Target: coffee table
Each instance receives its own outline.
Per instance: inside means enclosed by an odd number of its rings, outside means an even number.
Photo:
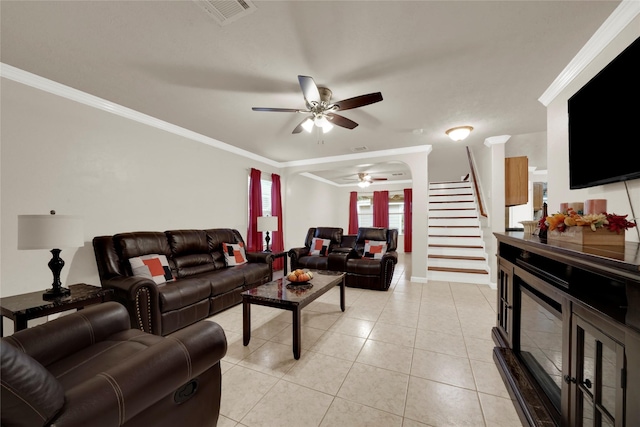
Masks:
[[[329,271],[321,271],[311,270],[314,276],[310,283],[311,287],[303,285],[298,286],[284,278],[278,279],[249,290],[242,292],[243,312],[243,345],[248,346],[251,335],[251,322],[250,318],[251,304],[267,306],[292,311],[293,325],[293,353],[295,359],[299,359],[301,352],[301,312],[303,308],[336,286],[340,284],[340,308],[344,313],[345,307],[345,273]]]

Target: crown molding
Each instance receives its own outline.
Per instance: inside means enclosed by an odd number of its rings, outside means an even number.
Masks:
[[[485,146],[489,147],[493,145],[504,144],[511,138],[511,135],[502,135],[498,136],[495,136],[486,138],[484,142]]]
[[[634,19],[640,14],[640,1],[636,0],[622,0],[618,6],[565,68],[538,100],[546,107],[576,78],[597,55],[601,53],[606,46]]]
[[[4,63],[0,63],[0,76],[28,86],[116,115],[198,142],[256,161],[278,168],[284,169],[289,167],[304,166],[327,163],[395,155],[408,154],[419,152],[431,152],[432,146],[426,145],[404,148],[375,151],[361,153],[286,162],[278,162],[273,160],[181,127],[87,93],[53,81]],[[322,179],[313,174],[314,179]],[[327,183],[336,184],[325,180]]]
[[[276,167],[282,167],[280,163],[228,144],[145,114],[87,93],[53,81],[4,63],[0,63],[0,76],[31,87],[113,114],[162,130],[217,148]]]

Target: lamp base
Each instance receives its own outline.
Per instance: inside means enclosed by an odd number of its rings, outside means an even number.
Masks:
[[[43,299],[48,300],[52,300],[63,297],[69,296],[71,292],[68,288],[62,287],[57,288],[47,289],[43,294]]]

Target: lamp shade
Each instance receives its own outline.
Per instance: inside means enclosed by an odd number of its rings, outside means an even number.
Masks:
[[[18,215],[18,249],[47,249],[80,247],[84,246],[84,234],[82,218],[78,216],[62,215]]]
[[[274,231],[278,231],[278,217],[272,216],[263,216],[257,218],[257,232]]]

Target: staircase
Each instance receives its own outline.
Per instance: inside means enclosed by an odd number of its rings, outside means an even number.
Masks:
[[[428,234],[428,271],[427,276],[428,280],[484,284],[489,284],[490,280],[488,258],[483,240],[476,200],[470,182],[466,181],[458,182],[442,182],[429,184],[429,211]]]

